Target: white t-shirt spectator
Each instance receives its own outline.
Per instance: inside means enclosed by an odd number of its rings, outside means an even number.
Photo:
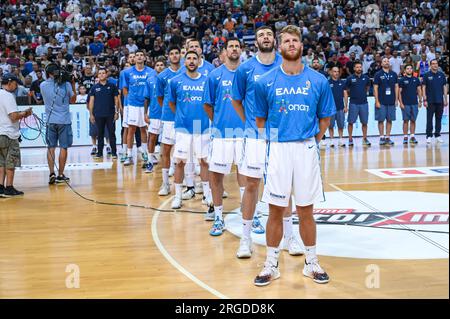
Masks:
[[[137,45],[135,44],[129,45],[131,44],[127,44],[126,47],[128,49],[129,53],[135,53],[138,49]]]
[[[427,60],[430,61],[436,58],[436,57],[435,53],[434,53],[430,51],[427,53]]]
[[[87,102],[88,94],[83,94],[85,95],[78,94],[76,98],[76,102],[77,104],[81,103],[79,104],[85,103]]]
[[[0,135],[5,135],[12,139],[19,139],[20,135],[19,121],[13,123],[8,115],[19,111],[16,102],[15,98],[13,94],[5,90],[0,90]]]
[[[396,73],[397,75],[399,74],[401,69],[401,65],[403,64],[403,61],[401,57],[397,56],[397,58],[395,58],[392,56],[389,60],[391,65],[392,71]]]
[[[358,45],[352,45],[349,50],[348,52],[349,56],[353,51],[356,55],[356,57],[358,60],[363,52],[362,48]]]
[[[5,64],[0,64],[0,68],[3,70],[3,74],[8,73],[12,72],[11,71],[11,65],[7,63],[3,63]]]
[[[189,18],[189,14],[187,10],[182,10],[184,11],[179,11],[177,16],[179,17],[181,22],[184,23],[186,23],[188,18]]]
[[[417,43],[421,41],[423,38],[423,36],[420,32],[419,34],[415,33],[411,36],[412,41]]]

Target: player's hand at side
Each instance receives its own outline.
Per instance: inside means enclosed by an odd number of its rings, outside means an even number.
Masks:
[[[90,122],[93,124],[95,124],[95,117],[92,115],[90,115]]]
[[[400,108],[402,109],[406,108],[405,107],[403,103],[400,103]]]
[[[381,103],[378,101],[376,101],[375,104],[376,108],[380,108],[381,107]]]
[[[145,123],[150,124],[150,120],[148,115],[145,115],[144,119]]]

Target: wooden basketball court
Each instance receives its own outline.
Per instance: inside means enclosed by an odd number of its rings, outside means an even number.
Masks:
[[[328,285],[319,285],[302,276],[303,256],[293,257],[284,252],[280,256],[281,278],[265,288],[254,287],[253,279],[260,271],[265,258],[265,247],[256,244],[253,258],[239,261],[235,256],[240,239],[228,231],[218,238],[211,237],[208,233],[211,223],[204,221],[201,213],[164,212],[140,208],[103,205],[83,200],[65,185],[47,186],[48,171],[17,172],[15,186],[25,192],[25,197],[10,199],[0,198],[0,298],[445,298],[449,298],[448,229],[448,200],[446,227],[447,244],[446,257],[409,259],[385,258],[354,258],[319,255],[321,263],[332,279]],[[374,145],[369,148],[362,148],[358,139],[353,148],[321,150],[325,191],[349,194],[353,191],[404,191],[449,194],[448,176],[429,176],[409,178],[382,178],[370,173],[365,169],[430,167],[449,166],[448,135],[444,135],[445,144],[427,146],[422,135],[417,146],[402,146],[400,137],[395,138],[396,145],[390,148]],[[66,171],[73,187],[84,196],[98,201],[152,206],[161,209],[170,209],[171,197],[160,198],[157,194],[161,181],[160,167],[156,166],[154,173],[146,175],[140,167],[125,167],[115,162],[110,169],[78,169]],[[239,208],[239,192],[234,174],[226,177],[225,189],[231,194],[224,202],[225,210],[231,211]],[[22,154],[23,164],[46,164],[46,151],[42,149],[25,149]],[[69,163],[94,162],[87,147],[75,147],[69,150]],[[197,195],[197,200],[185,202],[183,209],[202,211],[201,196]],[[79,288],[67,288],[67,282],[75,273],[79,269]],[[367,242],[372,245],[383,238],[367,235]],[[373,267],[378,270],[378,279],[371,281]],[[356,241],[351,244],[357,248],[364,242]],[[432,235],[423,231],[424,241]],[[428,246],[424,243],[423,254],[427,253]],[[418,240],[411,231],[407,235]],[[318,246],[324,243],[319,235]]]

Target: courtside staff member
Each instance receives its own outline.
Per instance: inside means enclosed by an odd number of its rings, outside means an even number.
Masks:
[[[424,105],[427,109],[427,123],[426,128],[427,144],[431,144],[433,133],[433,117],[435,117],[435,131],[434,135],[438,143],[444,143],[440,133],[441,131],[442,116],[443,114],[443,108],[448,106],[448,88],[446,78],[444,73],[438,70],[439,67],[436,58],[430,62],[430,71],[424,74],[423,79],[423,87]]]
[[[58,71],[59,67],[55,64],[51,64],[46,67],[47,80],[41,83],[40,87],[44,102],[47,122],[46,135],[46,141],[48,148],[47,159],[50,172],[49,179],[49,184],[60,183],[64,183],[70,179],[64,175],[64,171],[67,159],[68,152],[68,148],[72,146],[73,138],[71,123],[71,116],[69,108],[69,104],[76,102],[75,85],[74,78],[71,83],[67,82],[57,85],[54,74]],[[58,145],[60,148],[58,171],[58,176],[56,176],[54,171],[55,149]]]
[[[0,91],[0,197],[12,197],[24,195],[24,193],[15,189],[13,185],[15,168],[20,167],[21,163],[19,140],[20,134],[19,121],[24,118],[29,117],[32,113],[31,107],[25,111],[19,111],[14,93],[20,81],[14,74],[5,74],[2,79],[2,88]]]
[[[120,110],[120,106],[117,87],[108,81],[108,76],[105,68],[100,68],[98,72],[99,83],[95,84],[89,91],[89,100],[90,122],[93,124],[97,123],[98,131],[97,147],[98,153],[96,154],[96,158],[102,158],[104,145],[105,127],[106,126],[109,134],[113,160],[117,158],[117,150],[115,130],[115,122],[118,118]]]

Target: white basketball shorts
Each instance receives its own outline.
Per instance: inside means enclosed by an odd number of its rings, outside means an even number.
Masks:
[[[210,134],[191,134],[179,132],[176,132],[175,143],[174,151],[173,156],[177,161],[190,162],[194,162],[194,159],[205,159],[208,157],[210,140]]]
[[[154,134],[155,135],[159,135],[161,131],[161,120],[159,119],[150,119],[150,122],[148,128],[148,133]]]
[[[128,105],[124,105],[123,110],[123,116],[122,127],[127,128],[128,128]]]
[[[324,197],[321,173],[319,148],[314,138],[299,142],[270,142],[268,146],[268,152],[266,174],[264,190],[262,199],[264,202],[278,206],[287,207],[292,193],[297,206],[308,206],[320,201],[325,201]]]
[[[175,143],[175,130],[174,125],[175,125],[174,121],[162,121],[162,126],[161,143],[163,144],[170,145],[174,145]]]
[[[265,165],[266,155],[266,141],[262,139],[246,138],[244,139],[243,154],[243,158],[239,166],[239,173],[246,176],[254,178],[263,178]]]
[[[138,107],[129,105],[128,108],[128,117],[127,122],[128,126],[144,127],[148,126],[147,125],[145,121],[145,112],[144,107]]]
[[[229,174],[233,163],[239,165],[243,158],[243,138],[213,138],[210,147],[209,158],[208,156],[209,169],[210,171],[222,174]]]

